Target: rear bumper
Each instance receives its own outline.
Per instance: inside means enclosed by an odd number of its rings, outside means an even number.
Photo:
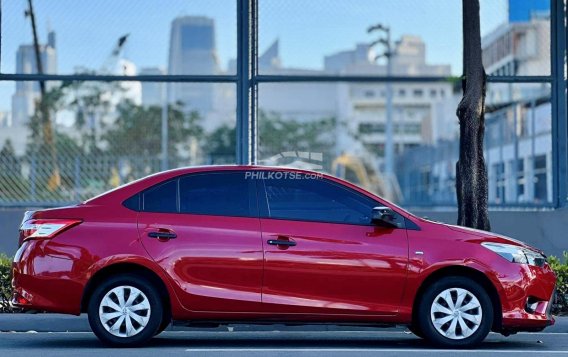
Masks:
[[[14,307],[25,309],[40,310],[78,315],[80,311],[80,303],[83,289],[83,285],[73,277],[73,267],[75,263],[72,259],[46,254],[44,249],[46,241],[32,241],[25,241],[16,254],[12,268],[12,284],[13,292],[11,303]]]

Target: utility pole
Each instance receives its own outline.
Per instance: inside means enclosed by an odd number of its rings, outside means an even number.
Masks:
[[[43,136],[44,141],[51,157],[51,163],[53,166],[53,171],[48,183],[48,188],[52,191],[56,189],[60,184],[60,177],[57,159],[57,155],[53,135],[48,103],[46,101],[46,87],[44,79],[39,81],[40,91],[40,97],[37,104],[40,108]],[[32,0],[28,0],[29,9],[25,13],[25,15],[30,17],[32,29],[34,48],[37,72],[40,76],[44,73],[42,64],[40,47],[37,33],[37,29],[34,10]]]
[[[386,81],[386,122],[384,155],[385,161],[384,170],[384,174],[388,183],[389,194],[392,193],[393,188],[394,170],[394,137],[393,110],[393,106],[392,102],[393,98],[393,90],[391,81]],[[386,57],[387,71],[387,77],[392,76],[392,59],[393,53],[392,48],[390,27],[384,25],[380,23],[369,27],[367,31],[369,33],[377,31],[381,31],[384,35],[370,44],[370,47],[380,44],[384,46],[384,51],[375,57],[375,61],[382,57]]]

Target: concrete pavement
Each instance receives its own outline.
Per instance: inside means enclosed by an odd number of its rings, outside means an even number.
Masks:
[[[292,353],[296,356],[377,356],[493,356],[498,355],[539,356],[543,355],[558,356],[568,356],[568,317],[559,317],[556,324],[540,333],[521,333],[507,337],[492,332],[479,349],[463,351],[435,349],[401,327],[386,329],[347,327],[329,325],[295,326],[273,325],[231,325],[212,329],[171,326],[143,348],[129,349],[110,349],[103,346],[90,331],[86,315],[76,316],[53,314],[0,314],[0,356],[28,356],[40,355],[46,357],[70,354],[77,356],[107,355],[144,357],[164,353],[185,356],[287,356]]]
[[[505,338],[497,334],[490,334],[485,342],[476,350],[446,350],[434,348],[415,336],[399,331],[364,331],[339,332],[331,331],[298,331],[214,332],[182,332],[168,331],[156,337],[145,347],[132,349],[112,349],[102,346],[92,333],[0,333],[0,356],[32,356],[39,355],[46,357],[66,355],[75,356],[135,356],[140,357],[162,355],[197,356],[245,356],[249,357],[282,356],[347,356],[438,356],[532,356],[568,356],[568,333],[551,333],[519,334]]]

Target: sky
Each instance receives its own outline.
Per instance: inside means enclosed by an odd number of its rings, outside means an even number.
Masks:
[[[427,62],[434,64],[451,64],[453,74],[459,75],[461,71],[461,0],[259,0],[259,40],[261,53],[277,38],[280,42],[281,57],[284,67],[322,69],[324,56],[339,51],[353,48],[356,43],[372,41],[374,37],[365,32],[369,25],[381,22],[390,26],[394,41],[404,34],[418,35],[426,42]],[[203,15],[215,19],[217,52],[222,68],[226,68],[229,60],[236,57],[236,0],[34,0],[40,40],[45,43],[48,29],[55,30],[57,38],[58,72],[62,74],[72,73],[77,65],[99,70],[108,57],[117,39],[124,34],[130,33],[123,56],[135,63],[138,68],[153,66],[166,67],[168,53],[170,24],[175,17],[186,15]],[[13,73],[15,69],[15,56],[18,46],[32,41],[30,21],[24,15],[28,0],[3,0],[2,7],[0,70],[4,73]],[[506,21],[507,16],[507,0],[481,0],[482,35]],[[0,110],[10,110],[10,97],[14,90],[13,83],[2,82],[0,86]]]

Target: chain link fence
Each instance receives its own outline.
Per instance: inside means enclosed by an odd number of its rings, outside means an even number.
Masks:
[[[34,155],[27,157],[19,157],[0,154],[0,166],[2,170],[0,174],[0,206],[8,207],[13,206],[48,206],[69,204],[80,202],[123,184],[159,171],[163,168],[161,158],[102,155],[93,156],[83,155],[73,155],[73,153],[61,153],[59,157],[60,163],[57,171],[52,164],[51,158],[44,155]],[[170,160],[168,167],[173,168],[201,164],[213,164],[234,163],[234,157],[226,156],[209,156],[196,163],[186,159]]]
[[[191,106],[176,102],[146,104],[132,96],[132,92],[144,88],[141,82],[77,82],[63,83],[49,82],[44,97],[37,96],[28,123],[0,128],[0,206],[52,206],[79,202],[131,181],[165,169],[194,165],[223,164],[234,164],[236,155],[234,101],[229,100],[225,111],[200,111]],[[203,84],[192,84],[192,89],[202,92],[223,91],[233,95],[234,86]],[[159,91],[163,83],[146,83]],[[182,85],[170,84],[167,89],[171,91]],[[167,131],[163,130],[164,123]]]

